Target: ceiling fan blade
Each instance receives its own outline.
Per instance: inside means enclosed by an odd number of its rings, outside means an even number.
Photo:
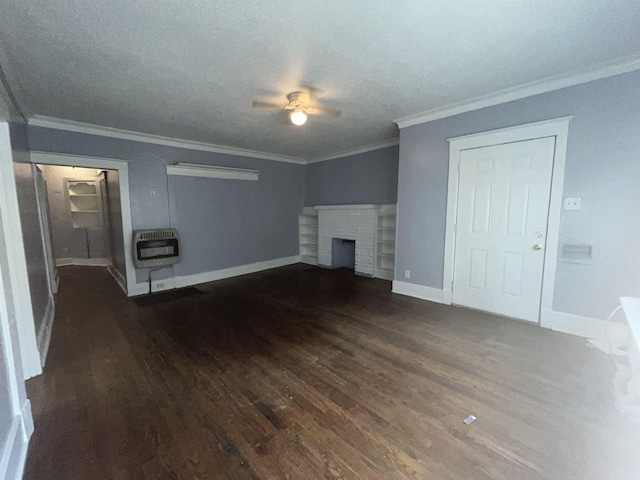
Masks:
[[[253,101],[251,105],[255,108],[279,108],[279,109],[283,108],[283,105],[281,104],[274,103],[262,101]]]
[[[311,101],[315,99],[320,95],[324,94],[324,90],[320,88],[315,87],[311,85],[301,85],[302,89],[306,90],[307,93]]]
[[[341,110],[336,109],[328,107],[306,107],[305,112],[310,115],[318,115],[331,117],[336,118],[341,114]]]

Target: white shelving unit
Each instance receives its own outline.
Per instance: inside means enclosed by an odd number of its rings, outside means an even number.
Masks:
[[[396,205],[383,205],[376,217],[376,247],[375,270],[375,277],[393,281],[394,276],[395,260],[396,210]]]
[[[98,229],[101,227],[100,222],[100,208],[98,195],[95,181],[76,181],[68,180],[68,191],[73,228],[92,229]]]
[[[299,239],[300,261],[307,264],[316,265],[318,264],[318,212],[312,207],[305,207],[302,213],[298,215],[299,225]]]

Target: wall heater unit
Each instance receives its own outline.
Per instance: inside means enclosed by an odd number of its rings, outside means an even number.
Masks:
[[[181,261],[181,253],[180,242],[177,230],[173,229],[159,229],[157,230],[142,230],[134,232],[134,261],[136,268],[142,268],[166,266],[172,265]]]

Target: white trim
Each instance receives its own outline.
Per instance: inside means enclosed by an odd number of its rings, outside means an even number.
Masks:
[[[108,270],[111,275],[116,281],[125,294],[127,296],[126,280],[120,271],[119,271],[111,264],[107,266]]]
[[[392,283],[392,293],[400,294],[438,303],[443,303],[443,290],[401,281],[394,280]]]
[[[34,126],[105,137],[186,149],[263,159],[298,164],[304,164],[305,160],[301,158],[263,152],[196,141],[180,139],[144,133],[109,127],[45,116],[36,115],[28,119],[29,126]]]
[[[43,250],[46,266],[46,271],[49,287],[49,291],[52,296],[56,294],[57,290],[55,266],[55,261],[52,250],[50,225],[48,223],[48,213],[46,207],[48,202],[46,198],[47,193],[46,189],[41,189],[40,182],[44,182],[41,171],[36,164],[32,164],[32,173],[34,181],[36,196],[36,200],[41,237]]]
[[[259,176],[259,170],[254,170],[206,165],[191,164],[189,163],[178,163],[177,165],[166,165],[167,175],[198,177],[225,179],[244,180],[257,181]]]
[[[320,156],[307,160],[305,164],[312,164],[326,161],[336,159],[347,157],[378,150],[398,145],[399,143],[399,138],[398,138],[370,144],[364,146],[350,149],[327,155]]]
[[[540,320],[544,311],[552,311],[558,248],[560,220],[569,123],[573,117],[569,116],[550,120],[449,139],[450,145],[448,190],[443,281],[444,289],[443,298],[447,304],[451,304],[454,273],[455,232],[454,228],[457,212],[458,182],[458,166],[461,150],[547,137],[556,137],[551,188],[549,213],[547,226],[546,247],[542,285]]]
[[[606,341],[606,331],[607,323],[603,320],[562,312],[543,309],[541,315],[540,326],[544,328],[574,335],[581,337],[595,340]]]
[[[128,170],[128,161],[126,160],[87,156],[36,151],[30,151],[31,159],[31,163],[49,165],[68,166],[97,169],[115,170],[124,169]]]
[[[627,322],[631,331],[632,337],[638,351],[640,351],[640,298],[636,297],[620,297],[620,301],[624,311]]]
[[[381,208],[381,205],[367,204],[358,204],[354,205],[323,205],[312,207],[318,210],[343,210],[364,209],[373,210]]]
[[[464,150],[502,144],[548,137],[557,136],[562,128],[567,128],[572,116],[561,117],[537,122],[518,125],[501,129],[454,137],[446,139],[450,145],[450,150]]]
[[[13,417],[11,423],[6,441],[0,454],[0,478],[7,480],[18,480],[22,479],[28,448],[28,443],[34,429],[30,401],[26,400],[22,407],[21,413]],[[16,464],[12,465],[10,463],[16,451],[18,452]],[[16,473],[14,477],[7,477],[7,472],[12,470]]]
[[[22,241],[12,242],[6,241],[6,248],[10,289],[15,312],[24,380],[42,373],[40,357],[37,347],[37,340],[29,285],[29,281],[24,246]],[[0,216],[6,239],[23,239],[19,209],[8,123],[0,121]]]
[[[14,451],[21,448],[22,438],[20,434],[20,425],[21,421],[19,416],[14,416],[12,419],[10,428],[4,446],[4,448],[1,453],[0,460],[0,478],[5,479],[10,466],[9,464]]]
[[[151,288],[152,293],[169,290],[177,288],[176,287],[175,277],[169,277],[169,278],[157,280],[152,280],[152,286],[151,284],[152,290]]]
[[[294,264],[300,263],[300,255],[294,255],[296,256],[286,257],[265,261],[213,271],[175,277],[175,288],[180,288],[219,280],[253,273]],[[147,294],[150,286],[146,283],[137,283],[135,291],[135,295],[140,295]],[[172,279],[159,280],[156,282],[168,282]]]
[[[136,280],[135,268],[133,263],[132,242],[128,240],[132,238],[133,233],[131,213],[131,206],[128,169],[128,162],[122,160],[94,157],[49,153],[45,152],[31,151],[31,163],[41,164],[70,166],[112,170],[117,170],[119,174],[121,211],[122,218],[124,250],[127,286],[127,293],[129,297],[134,294]]]
[[[27,438],[30,438],[34,430],[34,424],[32,412],[31,401],[26,398],[21,407],[21,412],[23,427]]]
[[[46,308],[42,320],[40,329],[37,336],[38,347],[40,354],[40,359],[43,369],[45,365],[51,338],[52,331],[55,314],[55,305],[53,296],[49,296]]]
[[[437,120],[472,111],[513,101],[581,84],[634,71],[640,69],[640,57],[635,55],[585,71],[574,72],[524,84],[464,101],[436,108],[412,115],[404,117],[394,121],[400,129]]]
[[[55,260],[56,266],[59,267],[75,265],[76,266],[91,266],[108,267],[112,265],[109,260],[105,258],[60,258]]]

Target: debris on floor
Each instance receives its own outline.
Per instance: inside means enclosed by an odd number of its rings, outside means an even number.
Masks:
[[[471,415],[464,419],[464,423],[465,425],[469,425],[470,424],[476,420],[476,417],[473,415]]]

